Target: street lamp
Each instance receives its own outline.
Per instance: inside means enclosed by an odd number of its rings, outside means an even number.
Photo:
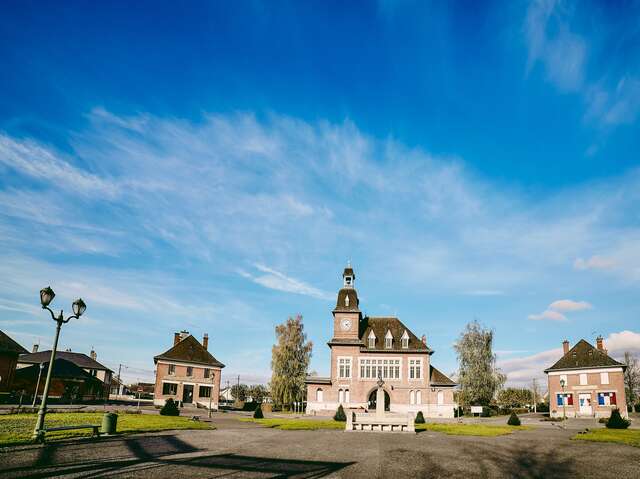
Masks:
[[[40,442],[44,440],[44,420],[46,413],[46,406],[54,363],[61,326],[65,323],[74,318],[78,318],[86,311],[86,305],[83,300],[79,298],[72,303],[72,309],[74,314],[65,319],[61,310],[58,316],[49,308],[49,304],[54,300],[55,293],[49,286],[40,290],[40,299],[42,308],[49,311],[53,320],[57,323],[55,335],[42,398],[39,410],[36,425],[32,437],[33,440]]]
[[[566,420],[566,410],[565,399],[566,401],[565,392],[565,380],[561,378],[560,383],[563,393],[562,397],[563,409],[563,421]]]

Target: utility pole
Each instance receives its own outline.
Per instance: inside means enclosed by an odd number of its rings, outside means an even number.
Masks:
[[[122,393],[122,387],[121,374],[122,364],[119,364],[118,375],[118,395],[120,396]]]
[[[536,378],[533,378],[533,388],[532,386],[533,392],[533,399],[534,409],[534,413],[537,413],[537,382]]]

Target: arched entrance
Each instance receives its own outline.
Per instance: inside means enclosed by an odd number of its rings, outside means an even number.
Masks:
[[[377,389],[373,389],[370,393],[368,399],[368,409],[373,410],[377,409],[376,398]],[[384,409],[386,411],[390,411],[390,397],[386,390],[382,390],[384,391],[385,402]]]

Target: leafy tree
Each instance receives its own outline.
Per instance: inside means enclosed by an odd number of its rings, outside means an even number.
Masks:
[[[231,387],[231,393],[234,399],[234,400],[241,401],[245,401],[246,399],[247,394],[248,390],[248,386],[245,384],[236,384]]]
[[[423,415],[422,411],[418,411],[417,415],[416,413],[415,421],[413,421],[417,424],[423,424],[425,423],[425,419]]]
[[[333,418],[336,421],[346,422],[347,419],[342,404],[340,404]]]
[[[512,412],[507,422],[508,425],[513,426],[520,426],[521,424],[521,422],[519,418],[515,412]]]
[[[177,404],[172,398],[168,398],[165,403],[165,405],[161,408],[160,413],[160,415],[169,416],[179,416],[180,414],[179,409]]]
[[[263,385],[253,385],[248,387],[247,396],[251,396],[254,401],[258,403],[262,403],[265,397],[268,396],[268,392],[267,388]]]
[[[258,419],[263,419],[264,417],[260,404],[258,404],[258,405],[254,412],[253,417],[253,418]]]
[[[522,388],[507,388],[499,391],[497,397],[497,402],[498,406],[504,409],[522,408],[533,403],[533,395],[531,390]]]
[[[620,412],[618,408],[612,410],[610,418],[607,420],[606,425],[607,428],[618,429],[625,429],[629,427],[630,423],[631,422],[621,417]]]
[[[303,400],[306,392],[305,379],[311,356],[312,348],[312,342],[306,340],[301,315],[297,315],[294,319],[290,317],[284,324],[276,326],[276,343],[272,349],[272,376],[270,384],[273,401],[277,404],[287,405],[297,401]]]
[[[627,404],[629,406],[635,404],[638,399],[636,391],[640,390],[640,361],[629,352],[628,351],[624,353],[624,364],[627,366],[624,373],[625,393]]]
[[[496,357],[492,350],[493,331],[482,328],[476,320],[466,325],[454,347],[457,353],[459,365],[458,380],[460,387],[460,398],[462,403],[466,405],[488,405],[502,385],[506,381],[506,376],[500,372],[496,365]]]

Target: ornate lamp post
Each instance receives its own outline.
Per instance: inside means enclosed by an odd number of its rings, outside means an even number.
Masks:
[[[53,320],[57,323],[55,335],[50,359],[43,393],[36,424],[33,434],[32,439],[41,442],[44,438],[44,420],[46,413],[46,407],[52,374],[60,331],[63,324],[68,322],[71,318],[78,318],[86,311],[86,305],[83,300],[79,298],[72,303],[72,309],[74,314],[64,319],[62,309],[57,317],[49,307],[49,305],[55,297],[55,293],[49,286],[40,291],[40,297],[42,308],[49,311]]]
[[[561,378],[560,383],[563,393],[562,397],[563,409],[563,421],[566,420],[566,410],[565,399],[566,401],[565,392],[565,380]]]

